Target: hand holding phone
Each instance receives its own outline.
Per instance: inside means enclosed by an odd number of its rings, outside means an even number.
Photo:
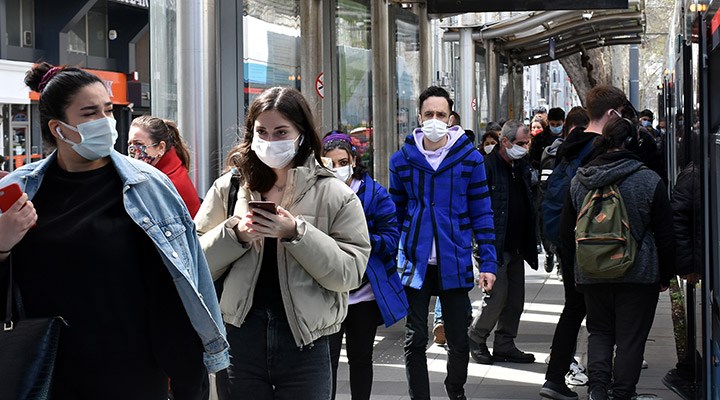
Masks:
[[[1,189],[0,190],[0,210],[3,213],[7,212],[13,204],[19,200],[23,193],[20,187],[17,183],[14,183]]]
[[[16,183],[0,189],[0,216],[0,252],[5,253],[9,252],[37,222],[37,214],[32,203]]]

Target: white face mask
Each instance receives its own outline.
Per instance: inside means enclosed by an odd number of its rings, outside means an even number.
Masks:
[[[442,138],[446,136],[448,131],[446,123],[440,120],[436,119],[430,119],[423,122],[421,129],[423,132],[425,137],[429,140],[434,143],[439,142]]]
[[[255,133],[251,147],[261,161],[269,167],[278,169],[283,168],[289,164],[295,156],[303,140],[301,136],[293,140],[267,141],[260,138]],[[299,138],[300,142],[296,144]]]
[[[347,183],[353,173],[353,169],[351,165],[346,166],[333,169],[333,174],[339,179]]]
[[[495,147],[494,143],[493,145],[487,145],[482,148],[484,148],[485,154],[490,154],[494,148]]]
[[[62,121],[58,121],[64,126],[71,130],[79,133],[81,140],[79,143],[75,143],[66,138],[59,127],[55,128],[61,140],[71,145],[74,151],[75,151],[84,158],[90,161],[101,159],[110,155],[118,136],[116,128],[116,120],[112,118],[107,117],[79,124],[76,128]]]
[[[507,149],[507,154],[510,159],[517,160],[523,157],[527,154],[528,150],[524,147],[514,144],[511,148]]]

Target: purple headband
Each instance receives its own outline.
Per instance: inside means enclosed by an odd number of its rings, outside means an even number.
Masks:
[[[333,141],[342,141],[346,142],[352,146],[352,144],[350,136],[346,134],[342,133],[333,133],[324,137],[322,141],[323,145]]]
[[[39,85],[38,86],[38,91],[41,92],[44,90],[47,85],[55,75],[59,72],[63,70],[63,68],[61,67],[55,66],[57,67],[53,67],[44,74]]]

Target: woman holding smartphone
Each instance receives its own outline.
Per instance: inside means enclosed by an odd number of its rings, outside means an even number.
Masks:
[[[338,365],[343,335],[345,339],[350,375],[350,385],[352,400],[370,399],[373,379],[372,355],[377,326],[383,323],[388,327],[405,317],[408,311],[408,302],[395,263],[396,253],[400,234],[397,222],[395,205],[385,188],[370,177],[365,167],[358,163],[356,150],[347,134],[332,132],[323,138],[323,155],[333,160],[334,175],[348,185],[356,194],[362,203],[371,240],[372,250],[365,275],[361,285],[349,293],[349,304],[348,315],[342,324],[340,332],[329,336],[333,370],[333,399],[335,396]]]
[[[207,373],[223,369],[230,363],[218,304],[205,258],[200,248],[193,222],[179,195],[166,176],[152,166],[126,157],[113,149],[117,136],[110,97],[104,83],[96,76],[75,67],[55,67],[40,62],[27,73],[25,83],[40,93],[39,108],[43,143],[56,149],[48,158],[19,168],[0,181],[0,188],[16,182],[25,193],[0,219],[0,275],[5,275],[11,261],[13,281],[21,291],[27,318],[62,317],[69,323],[61,332],[51,395],[55,399],[131,399],[164,400],[168,398],[168,378],[171,382],[175,399],[207,399],[209,392]]]
[[[228,210],[232,173],[228,172],[216,180],[208,192],[195,220],[213,277],[224,279],[221,308],[228,331],[232,361],[228,371],[228,381],[219,383],[219,398],[240,399],[246,398],[261,399],[288,398],[325,400],[331,397],[331,372],[328,336],[339,331],[348,308],[348,291],[360,286],[370,252],[370,243],[361,203],[352,190],[321,165],[321,145],[310,110],[303,96],[296,89],[276,87],[264,91],[249,107],[240,144],[230,151],[227,164],[241,176],[233,210]],[[252,201],[273,202],[277,212],[271,212],[265,207],[249,207]]]

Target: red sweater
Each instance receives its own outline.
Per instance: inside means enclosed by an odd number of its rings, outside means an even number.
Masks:
[[[157,168],[168,176],[186,205],[192,218],[194,218],[200,207],[200,200],[196,189],[189,177],[188,170],[183,165],[174,147],[163,155],[155,166]]]

